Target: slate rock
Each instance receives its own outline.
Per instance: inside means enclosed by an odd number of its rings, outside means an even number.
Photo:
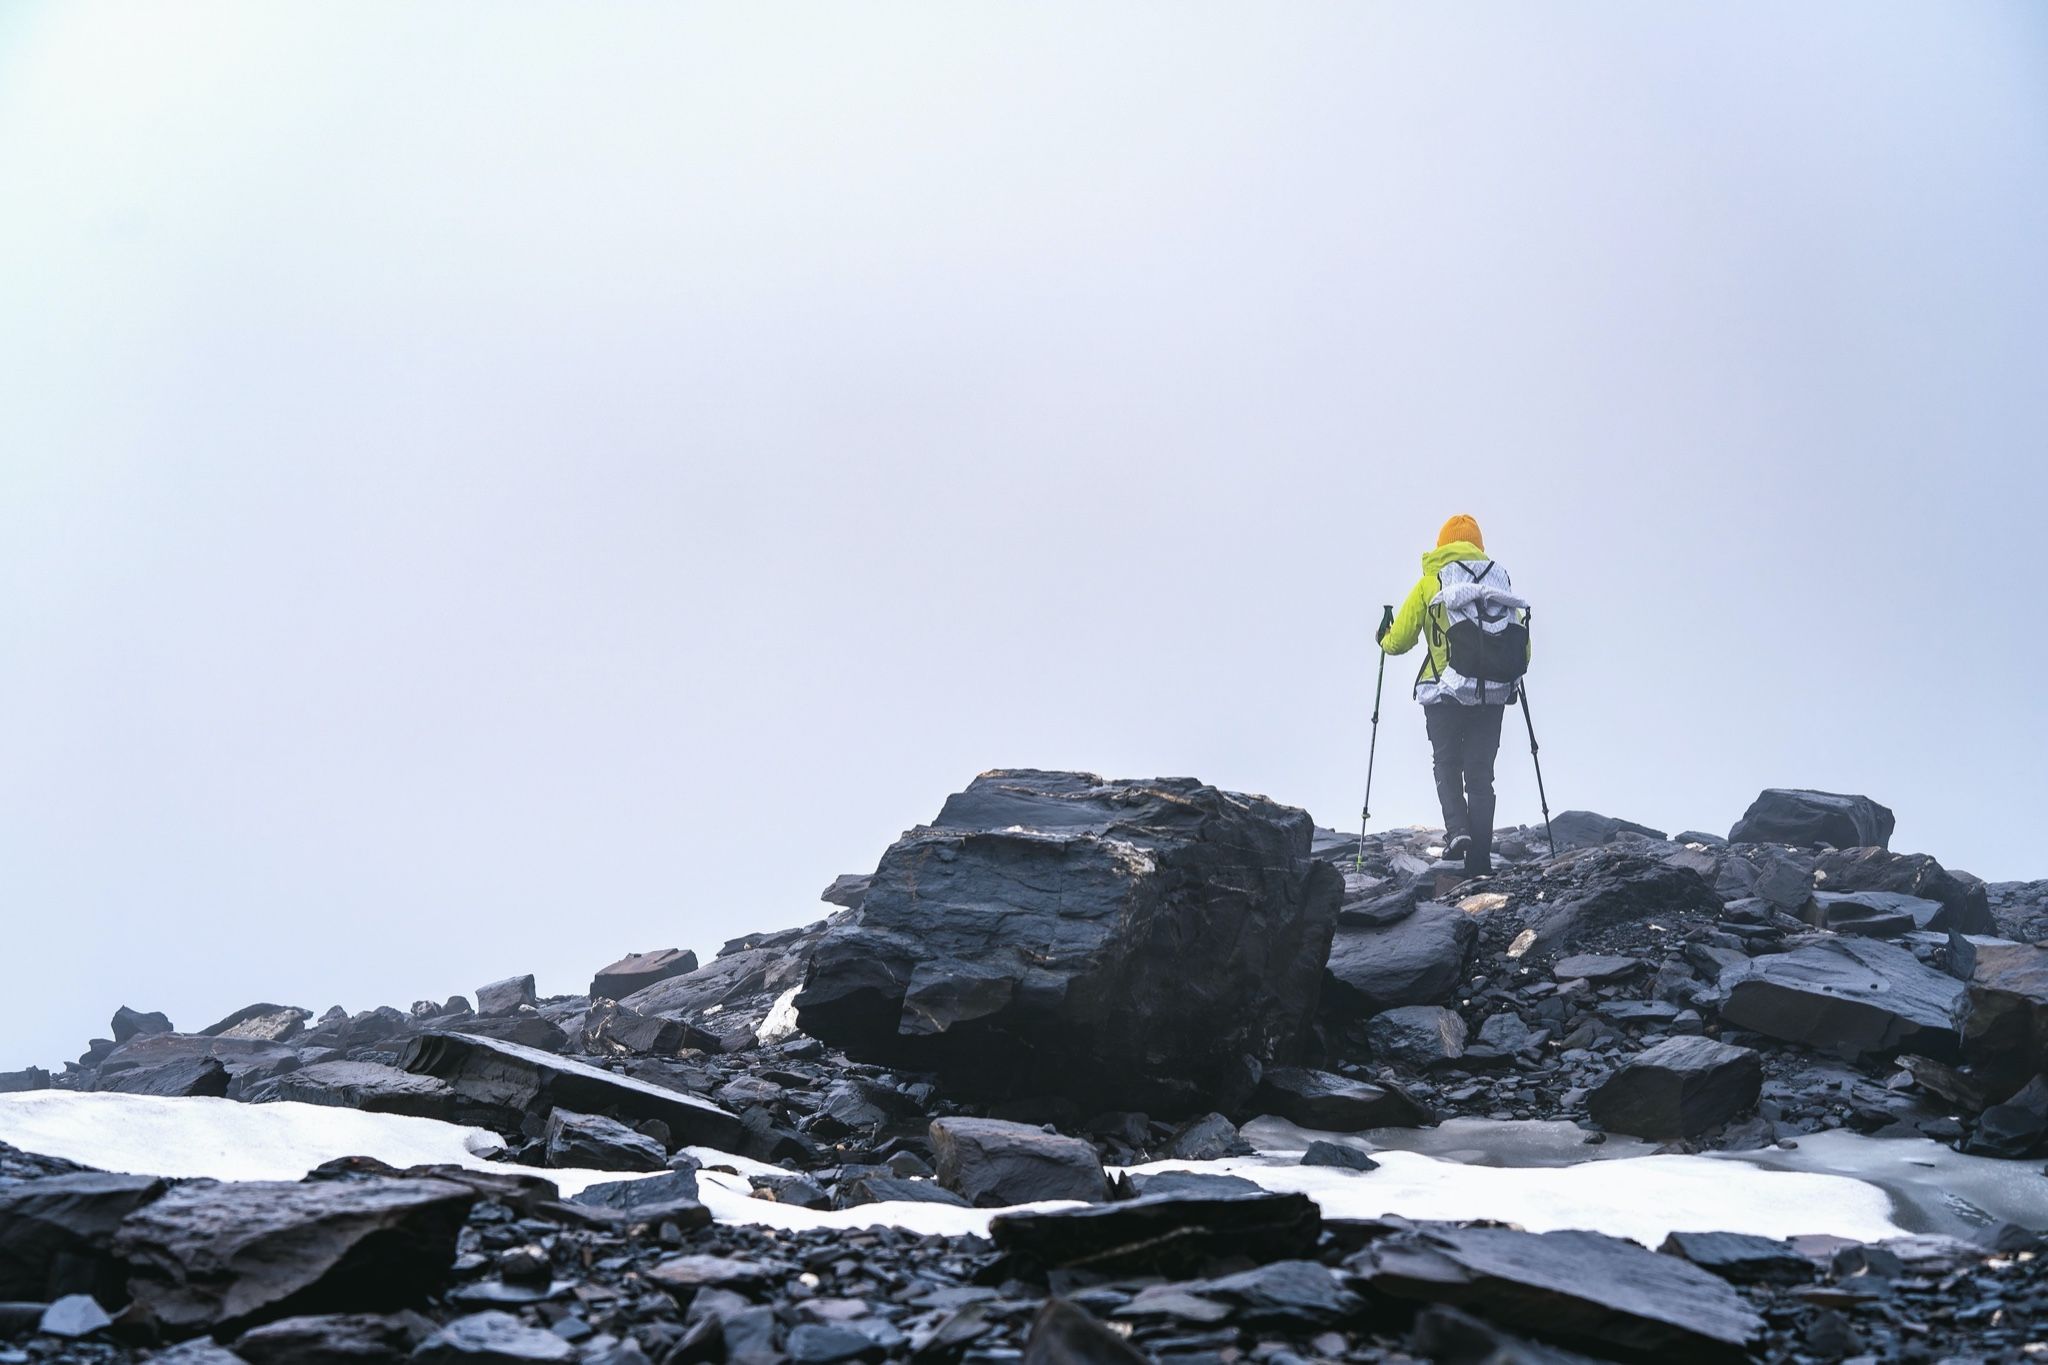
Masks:
[[[240,1097],[249,1103],[288,1101],[451,1121],[455,1121],[459,1103],[451,1086],[436,1077],[417,1075],[381,1063],[330,1059],[259,1081]]]
[[[879,1203],[931,1203],[965,1208],[973,1206],[966,1198],[933,1180],[901,1177],[879,1174],[868,1174],[842,1180],[833,1194],[833,1207],[841,1209]]]
[[[1730,843],[1779,843],[1812,848],[1824,844],[1839,849],[1887,846],[1895,825],[1894,812],[1867,797],[1796,789],[1765,789],[1730,831]]]
[[[1560,981],[1578,979],[1588,980],[1597,984],[1620,980],[1635,974],[1643,969],[1645,964],[1639,959],[1627,956],[1600,954],[1575,954],[1558,960],[1553,966],[1552,975]]]
[[[858,909],[872,880],[870,874],[840,874],[819,896],[823,901],[850,909]]]
[[[1420,1068],[1439,1066],[1455,1061],[1464,1054],[1467,1031],[1466,1022],[1454,1011],[1434,1004],[1397,1007],[1377,1014],[1366,1024],[1366,1035],[1376,1057]]]
[[[2013,1158],[2026,1157],[2048,1149],[2048,1074],[2041,1074],[2004,1101],[1984,1110],[1966,1148],[1969,1152],[1990,1156]]]
[[[2010,1090],[2041,1069],[2048,1056],[2048,943],[2031,945],[2003,943],[1972,944],[1952,935],[1949,962],[1963,971],[1967,981],[1958,1014],[1962,1052],[1993,1086]]]
[[[999,1207],[1044,1200],[1071,1199],[1099,1203],[1107,1197],[1107,1181],[1099,1155],[1091,1143],[1024,1124],[990,1119],[948,1117],[932,1120],[928,1135],[936,1157],[938,1182],[980,1207]]]
[[[588,993],[593,1000],[623,1001],[630,995],[666,980],[697,971],[700,965],[696,954],[692,951],[671,948],[629,955],[604,968],[594,976]]]
[[[738,1118],[708,1101],[576,1061],[507,1042],[464,1034],[430,1032],[410,1039],[399,1058],[400,1068],[414,1074],[435,1076],[447,1081],[472,1116],[466,1120],[507,1133],[519,1132],[528,1115],[543,1117],[559,1104],[579,1113],[602,1114],[631,1124],[655,1118],[666,1125],[676,1146],[703,1145],[731,1151],[743,1135]]]
[[[558,1168],[624,1171],[665,1171],[668,1156],[661,1143],[615,1120],[598,1115],[579,1113],[558,1105],[548,1115],[543,1136],[547,1165]]]
[[[1610,843],[1624,835],[1633,835],[1660,842],[1666,838],[1665,833],[1636,823],[1583,810],[1568,810],[1557,814],[1550,820],[1550,835],[1559,851]]]
[[[1220,1113],[1211,1113],[1181,1125],[1168,1140],[1161,1153],[1164,1158],[1194,1161],[1212,1161],[1231,1156],[1250,1154],[1253,1150],[1242,1138],[1236,1126]]]
[[[1263,1187],[1245,1177],[1208,1171],[1165,1170],[1146,1173],[1129,1173],[1119,1178],[1122,1197],[1166,1196],[1193,1196],[1200,1197],[1263,1194]]]
[[[1023,1349],[1020,1365],[1145,1365],[1149,1359],[1083,1309],[1061,1298],[1048,1299],[1035,1317]]]
[[[600,999],[593,1003],[583,1016],[580,1032],[583,1051],[589,1055],[604,1056],[649,1055],[672,1056],[682,1050],[688,1039],[688,1030],[680,1021],[645,1015],[609,999]]]
[[[173,1026],[168,1016],[161,1012],[140,1012],[126,1006],[118,1007],[112,1018],[111,1030],[114,1043],[121,1043],[139,1035],[174,1032]]]
[[[199,1032],[201,1036],[244,1039],[273,1042],[285,1042],[299,1035],[312,1017],[310,1010],[264,1002],[243,1007]]]
[[[556,1022],[528,1008],[509,1013],[486,1017],[474,1017],[441,1026],[451,1031],[474,1037],[495,1039],[543,1052],[558,1054],[568,1051],[569,1039],[567,1031]]]
[[[234,1353],[250,1365],[361,1365],[402,1360],[436,1330],[435,1324],[415,1312],[394,1314],[340,1313],[297,1316],[270,1322],[246,1332],[234,1342]]]
[[[1363,1301],[1343,1286],[1335,1272],[1314,1260],[1298,1259],[1277,1261],[1224,1277],[1186,1283],[1181,1288],[1195,1297],[1223,1302],[1236,1309],[1238,1318],[1252,1328],[1304,1331],[1345,1323],[1363,1312]]]
[[[512,1014],[523,1007],[530,1008],[538,1002],[533,974],[527,974],[493,982],[477,989],[476,1013],[486,1016]]]
[[[410,1358],[414,1365],[526,1365],[575,1360],[577,1349],[556,1334],[524,1324],[516,1315],[500,1310],[488,1310],[453,1319],[422,1343]]]
[[[174,1098],[189,1097],[226,1097],[231,1077],[224,1064],[212,1057],[198,1056],[124,1067],[116,1071],[97,1073],[91,1087],[93,1091]]]
[[[1592,1353],[1731,1363],[1745,1360],[1748,1346],[1763,1332],[1764,1322],[1725,1281],[1676,1257],[1659,1255],[1622,1239],[1580,1230],[1533,1234],[1508,1228],[1438,1226],[1381,1237],[1347,1260],[1360,1285],[1379,1295],[1461,1307],[1507,1328]]]
[[[167,1184],[157,1177],[97,1172],[83,1172],[30,1180],[0,1181],[0,1300],[47,1302],[69,1294],[93,1294],[112,1304],[125,1298],[125,1272],[110,1251],[116,1230],[129,1215],[163,1194]]]
[[[1243,1256],[1258,1262],[1312,1257],[1321,1228],[1320,1210],[1306,1195],[1263,1192],[1249,1195],[1213,1196],[1149,1195],[1118,1203],[1049,1211],[1022,1211],[1000,1214],[992,1219],[990,1236],[999,1249],[1025,1256],[1046,1267],[1068,1267],[1110,1274],[1190,1272],[1219,1256]]]
[[[802,1031],[863,1060],[938,1072],[957,1093],[1062,1094],[1092,1108],[1114,1103],[1171,1115],[1232,1106],[1250,1092],[1259,1065],[1294,1060],[1306,1044],[1342,892],[1341,874],[1310,855],[1312,824],[1306,813],[1261,798],[1222,792],[1186,778],[1110,783],[1088,774],[1024,771],[987,772],[949,800],[933,825],[910,831],[884,854],[857,915],[826,930],[796,1004]]]
[[[1955,1050],[1955,1015],[1962,1002],[1964,984],[1924,965],[1906,949],[1878,940],[1844,937],[1748,961],[1723,973],[1718,984],[1727,995],[1719,1010],[1725,1022],[1765,1035],[1853,1056],[1891,1052],[1905,1048],[1939,1057]]]
[[[629,1213],[642,1208],[659,1209],[700,1200],[700,1188],[694,1165],[680,1169],[673,1169],[662,1175],[628,1180],[599,1182],[589,1185],[570,1198],[572,1203],[607,1208]]]
[[[1328,1009],[1361,1016],[1407,1005],[1438,1003],[1447,998],[1459,982],[1478,929],[1474,916],[1434,901],[1418,904],[1412,913],[1392,923],[1378,926],[1343,925],[1336,930],[1330,949],[1323,987]]]
[[[1420,1127],[1435,1121],[1429,1109],[1400,1088],[1356,1080],[1333,1073],[1303,1068],[1276,1068],[1266,1072],[1256,1095],[1256,1106],[1305,1128],[1337,1132],[1356,1132],[1379,1127]]]
[[[0,1094],[21,1093],[43,1090],[52,1088],[52,1075],[47,1070],[36,1067],[29,1067],[18,1071],[0,1072]]]
[[[1753,1108],[1760,1096],[1763,1062],[1756,1051],[1697,1036],[1668,1038],[1631,1058],[1588,1096],[1588,1111],[1593,1120],[1608,1130],[1653,1139],[1692,1137]]]
[[[1785,1241],[1739,1233],[1673,1231],[1658,1248],[1664,1254],[1677,1256],[1736,1284],[1809,1284],[1817,1274],[1814,1262]]]
[[[138,1035],[108,1051],[94,1072],[90,1089],[114,1093],[224,1095],[240,1076],[268,1074],[300,1065],[298,1053],[291,1045],[268,1040],[167,1033]],[[186,1077],[201,1088],[179,1089],[179,1077]],[[217,1068],[202,1065],[209,1061],[217,1064]]]
[[[1831,892],[1887,892],[1934,900],[1943,909],[1920,923],[1921,928],[1993,936],[2000,932],[1984,884],[1950,873],[1941,863],[1926,854],[1899,854],[1880,847],[1841,848],[1821,855],[1813,869],[1818,889]]]
[[[417,1302],[447,1280],[455,1257],[456,1239],[476,1195],[468,1186],[444,1180],[377,1178],[306,1183],[193,1181],[177,1186],[127,1217],[113,1238],[113,1251],[130,1266],[129,1289],[145,1317],[173,1336],[204,1330],[224,1331],[282,1317],[331,1310],[387,1310]]]
[[[1891,892],[1815,892],[1808,900],[1804,916],[1810,924],[1836,932],[1876,938],[1896,938],[1925,927],[1942,915],[1943,907],[1936,901]]]
[[[1313,1140],[1303,1154],[1299,1164],[1306,1166],[1332,1167],[1362,1172],[1378,1169],[1380,1164],[1364,1151],[1350,1145],[1321,1140]]]
[[[743,1294],[750,1294],[764,1289],[784,1277],[773,1265],[745,1258],[693,1253],[667,1258],[644,1273],[648,1278],[671,1294],[685,1307],[699,1294],[709,1290],[723,1290]]]

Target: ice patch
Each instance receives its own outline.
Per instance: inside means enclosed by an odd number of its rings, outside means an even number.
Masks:
[[[1869,1241],[1902,1234],[1886,1190],[1864,1180],[1821,1170],[1764,1169],[1766,1165],[1840,1166],[1858,1162],[1871,1171],[1907,1169],[1931,1197],[1945,1182],[1964,1179],[1990,1209],[2030,1166],[1929,1154],[1934,1144],[1899,1144],[1835,1134],[1836,1142],[1738,1158],[1647,1155],[1623,1138],[1590,1149],[1570,1124],[1449,1123],[1432,1130],[1384,1130],[1374,1140],[1314,1133],[1264,1119],[1245,1128],[1248,1137],[1273,1150],[1262,1156],[1207,1162],[1164,1162],[1133,1168],[1142,1171],[1177,1169],[1241,1174],[1269,1189],[1308,1193],[1331,1219],[1396,1215],[1430,1219],[1497,1219],[1538,1231],[1582,1227],[1656,1244],[1673,1229],[1739,1231],[1766,1236],[1823,1233]],[[327,1159],[362,1154],[400,1167],[442,1162],[480,1170],[523,1170],[487,1160],[476,1150],[497,1143],[487,1131],[424,1119],[297,1103],[252,1105],[226,1100],[42,1091],[0,1096],[0,1142],[117,1171],[230,1180],[295,1179]],[[841,1211],[812,1211],[754,1198],[748,1177],[780,1170],[717,1149],[690,1148],[708,1168],[698,1177],[703,1199],[718,1220],[794,1229],[894,1225],[922,1234],[985,1234],[994,1211],[918,1203],[882,1203]],[[1297,1148],[1316,1135],[1371,1149],[1381,1169],[1365,1173],[1296,1164]],[[541,1170],[569,1196],[594,1182],[622,1179],[615,1171]],[[1431,1147],[1437,1154],[1395,1148],[1393,1142]]]

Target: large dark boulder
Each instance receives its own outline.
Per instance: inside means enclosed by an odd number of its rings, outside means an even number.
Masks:
[[[234,1354],[249,1365],[366,1365],[403,1360],[435,1330],[433,1322],[411,1311],[394,1314],[319,1314],[276,1320],[246,1332],[234,1342]]]
[[[125,1273],[111,1255],[111,1242],[118,1227],[131,1213],[165,1193],[165,1181],[151,1176],[88,1172],[30,1180],[0,1182],[0,1301],[51,1301],[68,1294],[90,1294],[110,1305],[125,1299]]]
[[[1536,1234],[1505,1228],[1439,1226],[1394,1234],[1371,1243],[1347,1262],[1363,1287],[1381,1296],[1457,1306],[1508,1328],[1606,1357],[1694,1362],[1742,1362],[1765,1324],[1727,1282],[1675,1256],[1660,1255],[1623,1239],[1581,1230]]]
[[[699,970],[699,962],[695,952],[671,948],[629,955],[599,971],[593,979],[589,992],[593,1000],[620,1001],[636,992],[663,981]]]
[[[1878,940],[1841,936],[1781,954],[1756,958],[1722,972],[1718,985],[1727,995],[1719,1009],[1723,1021],[1758,1033],[1851,1056],[1892,1053],[1902,1048],[1939,1057],[1953,1055],[1956,1043],[1955,1018],[1963,996],[1963,983],[1925,965],[1906,949]]]
[[[1459,981],[1478,930],[1474,916],[1437,902],[1423,902],[1403,917],[1386,924],[1340,925],[1331,942],[1324,985],[1325,1007],[1342,1014],[1369,1015],[1400,1006],[1434,1004],[1447,998]]]
[[[1098,1153],[1090,1143],[1020,1123],[968,1117],[937,1118],[928,1127],[940,1183],[981,1207],[1000,1207],[1046,1200],[1077,1200],[1099,1203],[1107,1197],[1107,1179]]]
[[[1892,811],[1867,797],[1797,789],[1766,789],[1730,830],[1730,843],[1779,843],[1808,847],[1826,845],[1839,849],[1887,847],[1896,822]]]
[[[169,1033],[174,1031],[172,1023],[164,1012],[141,1012],[126,1006],[120,1006],[112,1017],[111,1028],[113,1042],[120,1043],[144,1034]]]
[[[661,1144],[612,1118],[578,1113],[557,1105],[548,1116],[543,1135],[547,1165],[555,1168],[653,1172],[666,1169],[667,1155]]]
[[[1937,901],[1892,892],[1864,891],[1860,892],[1815,892],[1807,901],[1802,914],[1808,922],[1831,931],[1865,937],[1896,938],[1929,926],[1944,915],[1944,907]]]
[[[410,1039],[398,1062],[403,1071],[444,1079],[463,1103],[464,1119],[507,1133],[519,1133],[529,1121],[539,1123],[558,1105],[631,1123],[655,1118],[665,1124],[677,1145],[707,1145],[729,1150],[742,1139],[739,1118],[709,1101],[603,1070],[592,1065],[507,1042],[461,1034],[433,1032]]]
[[[1969,934],[1996,935],[2000,930],[1990,908],[1986,886],[1950,872],[1928,854],[1896,854],[1882,847],[1840,848],[1820,855],[1813,870],[1816,888],[1828,892],[1890,892],[1939,902],[1941,912],[1926,917],[1918,927]]]
[[[753,1047],[758,1030],[780,996],[802,983],[812,952],[825,929],[823,921],[799,928],[747,936],[727,943],[716,957],[695,970],[655,982],[621,999],[619,1004],[638,1013],[679,1021],[698,1039],[717,1039],[715,1046],[726,1051]]]
[[[1962,1051],[1995,1092],[2008,1092],[2040,1070],[2048,1070],[2048,944],[1971,943],[1952,935],[1949,962],[1966,976],[1964,998],[1958,1014]]]
[[[106,1053],[94,1070],[90,1088],[97,1091],[166,1095],[224,1095],[238,1077],[260,1075],[298,1066],[300,1058],[293,1047],[272,1040],[165,1033],[140,1033]]]
[[[1609,1130],[1652,1139],[1674,1139],[1695,1136],[1755,1106],[1762,1084],[1762,1062],[1758,1052],[1699,1036],[1668,1038],[1630,1059],[1589,1095],[1588,1110],[1593,1120]]]
[[[130,1268],[129,1289],[144,1318],[173,1339],[208,1330],[224,1332],[281,1317],[331,1311],[385,1311],[421,1301],[447,1280],[455,1256],[457,1236],[477,1195],[466,1185],[436,1179],[370,1179],[327,1182],[188,1182],[129,1215],[114,1237],[113,1250]]]
[[[1335,868],[1310,856],[1312,823],[1305,813],[1259,797],[1230,794],[1185,778],[1115,783],[1077,772],[1001,771],[985,774],[949,800],[933,825],[911,831],[885,853],[857,913],[826,931],[796,1004],[803,1031],[860,1058],[939,1072],[961,1093],[1049,1093],[1166,1113],[1228,1106],[1248,1093],[1259,1064],[1298,1056],[1312,1019],[1344,883]]]

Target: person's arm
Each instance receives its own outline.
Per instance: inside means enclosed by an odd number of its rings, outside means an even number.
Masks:
[[[1426,576],[1418,581],[1395,614],[1392,626],[1381,636],[1379,643],[1384,652],[1391,655],[1400,655],[1413,648],[1419,639],[1428,608],[1433,580]]]

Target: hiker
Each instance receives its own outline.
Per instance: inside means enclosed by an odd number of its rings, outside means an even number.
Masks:
[[[1423,706],[1446,835],[1445,858],[1462,859],[1467,876],[1490,875],[1495,802],[1494,771],[1505,708],[1516,699],[1518,681],[1528,662],[1528,603],[1515,596],[1506,570],[1487,555],[1480,528],[1472,517],[1460,514],[1443,524],[1435,549],[1422,555],[1422,575],[1398,609],[1384,618],[1376,638],[1386,655],[1406,654],[1427,631],[1425,656],[1413,693]]]

